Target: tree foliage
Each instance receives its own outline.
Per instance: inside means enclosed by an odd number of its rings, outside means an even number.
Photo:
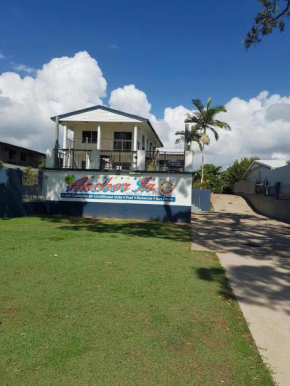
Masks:
[[[193,187],[201,189],[210,189],[215,193],[222,193],[223,189],[224,182],[223,179],[223,174],[221,166],[216,166],[212,164],[205,164],[204,167],[204,178],[202,183],[202,172],[201,168],[196,172],[194,178]]]
[[[32,186],[37,185],[38,181],[38,171],[34,170],[33,170],[31,166],[29,166],[22,170],[22,184],[25,185]]]
[[[254,161],[259,159],[259,157],[258,157],[253,156],[249,158],[245,157],[240,160],[235,160],[233,164],[229,167],[225,171],[223,176],[225,185],[228,189],[232,189],[233,185],[237,182],[243,180],[243,177],[245,173],[248,169],[252,163]]]
[[[278,29],[281,32],[283,32],[285,28],[285,19],[290,16],[290,0],[257,0],[263,5],[263,10],[258,13],[254,19],[254,23],[250,30],[245,37],[244,44],[247,49],[256,44],[257,43],[261,42],[263,36],[271,34],[274,29]]]
[[[249,158],[245,157],[239,160],[235,160],[234,163],[225,170],[222,170],[221,166],[216,166],[212,164],[204,164],[204,177],[203,182],[201,177],[202,173],[200,168],[195,174],[193,185],[193,187],[201,189],[211,189],[213,193],[230,193],[235,183],[242,180],[245,173],[248,169],[253,161],[260,159],[257,157],[253,156]]]

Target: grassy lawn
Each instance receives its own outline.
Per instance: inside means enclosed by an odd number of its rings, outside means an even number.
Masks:
[[[190,251],[190,227],[156,223],[87,219],[67,219],[43,217],[0,220],[0,385],[227,385],[273,385],[270,373],[262,362],[240,310],[230,291],[222,269],[215,255]]]

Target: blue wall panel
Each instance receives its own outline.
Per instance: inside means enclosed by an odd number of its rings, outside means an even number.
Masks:
[[[114,203],[84,202],[52,201],[47,201],[47,210],[48,214],[56,214],[74,216],[91,216],[107,218],[132,219],[147,220],[156,220],[174,222],[190,223],[191,217],[191,207],[162,205],[134,204],[121,203],[123,204]]]
[[[203,211],[209,211],[210,209],[211,191],[208,189],[192,189],[192,204]]]

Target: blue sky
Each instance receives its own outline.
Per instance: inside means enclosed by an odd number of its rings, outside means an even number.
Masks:
[[[164,107],[182,105],[189,108],[191,99],[197,97],[204,99],[211,95],[216,103],[225,103],[235,96],[248,99],[266,89],[272,94],[289,95],[289,24],[284,34],[275,33],[265,39],[263,43],[247,51],[243,47],[241,42],[259,8],[257,0],[210,0],[206,1],[170,0],[87,0],[83,1],[67,0],[0,0],[0,51],[6,58],[0,61],[0,73],[13,69],[13,63],[21,63],[34,68],[40,68],[54,57],[73,56],[76,52],[85,50],[97,60],[108,83],[107,93],[126,84],[133,84],[146,93],[152,106],[151,112],[158,117],[163,115]]]

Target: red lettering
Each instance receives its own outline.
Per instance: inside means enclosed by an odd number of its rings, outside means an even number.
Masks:
[[[115,192],[121,189],[122,186],[121,183],[116,183],[118,184],[114,185],[113,184],[112,191],[116,191]]]
[[[94,185],[92,189],[94,191],[100,190],[100,188],[102,185],[102,183],[98,183]]]
[[[82,188],[88,180],[90,178],[86,177],[82,177],[84,178],[81,178],[77,180],[70,186],[69,191],[73,191],[76,187],[77,191],[81,191]]]

